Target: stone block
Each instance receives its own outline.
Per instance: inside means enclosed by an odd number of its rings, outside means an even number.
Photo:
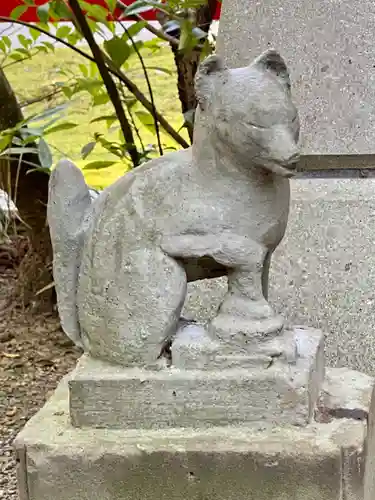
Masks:
[[[324,376],[324,359],[323,336],[320,331],[298,329],[298,356],[291,364],[277,358],[271,359],[266,366],[246,364],[246,357],[241,360],[245,363],[242,367],[238,356],[235,360],[220,356],[220,364],[213,359],[204,369],[182,369],[178,366],[155,371],[138,368],[125,368],[90,358],[86,355],[82,357],[69,382],[70,394],[70,412],[72,424],[77,427],[152,429],[156,428],[221,426],[226,425],[246,425],[261,428],[266,426],[305,425],[312,420]],[[186,357],[194,351],[194,344],[189,344]]]
[[[335,155],[351,154],[354,162],[357,155],[366,155],[367,164],[374,165],[375,139],[374,114],[375,87],[373,83],[375,77],[373,33],[375,28],[375,4],[368,0],[354,2],[347,0],[340,1],[324,0],[270,0],[265,3],[245,0],[224,0],[218,33],[217,51],[223,56],[230,67],[238,67],[249,63],[254,55],[271,46],[280,51],[290,67],[293,95],[301,117],[301,130],[302,150],[306,154],[315,156],[315,161],[324,161]]]
[[[303,428],[276,428],[259,432],[253,428],[219,427],[202,430],[186,429],[148,430],[84,429],[73,428],[69,421],[68,391],[67,380],[64,380],[46,406],[30,420],[16,440],[16,446],[19,462],[20,500],[152,500],[166,498],[170,500],[200,500],[204,499],[227,500],[340,500],[374,500],[363,496],[363,447],[366,431],[366,422],[348,419],[335,419],[328,423],[315,423]]]
[[[370,406],[372,399],[372,395],[374,384],[374,378],[361,372],[345,368],[327,368],[321,396],[320,406],[326,409],[333,418],[348,418],[360,420],[367,420],[370,410]]]

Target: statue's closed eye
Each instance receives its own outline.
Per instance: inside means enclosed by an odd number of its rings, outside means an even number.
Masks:
[[[260,129],[265,129],[269,127],[264,127],[264,126],[251,122],[247,122],[247,125],[252,127]]]

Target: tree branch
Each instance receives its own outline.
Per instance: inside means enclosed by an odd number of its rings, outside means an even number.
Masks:
[[[38,96],[34,98],[20,102],[20,108],[24,108],[31,105],[51,99],[58,94],[62,93],[62,89],[60,88],[56,88],[56,89],[46,94]]]
[[[152,105],[139,89],[122,71],[115,67],[111,59],[107,57],[103,54],[107,63],[109,72],[117,77],[145,108],[152,114]],[[22,25],[36,30],[44,34],[72,50],[88,60],[95,63],[95,59],[91,56],[68,42],[52,34],[36,25],[23,21],[14,19],[4,16],[0,16],[0,21]],[[160,113],[156,111],[155,114],[160,124],[169,135],[179,144],[184,148],[189,148],[189,144],[184,139],[166,120]]]
[[[152,115],[154,120],[155,130],[157,138],[159,153],[162,157],[163,153],[163,149],[162,147],[160,133],[158,121],[155,115],[155,111],[156,111],[153,92],[151,84],[145,64],[142,56],[132,36],[130,36],[129,32],[125,25],[120,21],[122,27],[130,40],[135,51],[140,61],[143,71],[148,89],[153,110]]]
[[[134,14],[136,15],[128,16],[132,19],[145,23],[145,28],[153,34],[159,38],[169,42],[169,43],[178,47],[179,43],[178,39],[177,39],[170,35],[156,28],[146,21],[145,21],[143,17],[138,14]],[[119,0],[116,3],[116,7],[123,12],[128,6]]]
[[[119,120],[126,145],[126,148],[132,160],[134,167],[138,166],[140,161],[138,151],[135,144],[133,133],[129,122],[126,116],[117,87],[110,74],[104,60],[102,52],[95,40],[90,28],[77,0],[68,0],[68,4],[79,26],[81,31],[87,42],[90,48],[107,91]]]

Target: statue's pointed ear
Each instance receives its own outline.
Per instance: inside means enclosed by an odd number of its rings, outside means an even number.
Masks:
[[[286,64],[284,60],[278,52],[274,49],[268,49],[257,58],[254,61],[250,66],[256,66],[261,69],[269,71],[290,91],[291,86],[290,77],[288,69]]]
[[[200,105],[201,109],[205,109],[205,107],[210,98],[212,91],[212,84],[213,80],[216,76],[221,75],[226,71],[222,60],[219,56],[215,55],[211,55],[204,60],[200,65],[197,71],[195,79],[195,90],[198,103]]]

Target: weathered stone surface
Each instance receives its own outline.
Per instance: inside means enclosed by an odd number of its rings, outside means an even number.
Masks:
[[[224,0],[220,22],[217,49],[230,67],[242,66],[251,57],[268,46],[281,50],[290,66],[296,102],[301,115],[302,137],[301,144],[303,153],[320,155],[315,161],[324,161],[324,155],[368,155],[367,161],[374,164],[375,118],[373,104],[375,100],[374,69],[375,51],[373,40],[375,25],[375,4],[370,1],[352,2],[348,0],[339,1],[325,0],[270,0],[265,3],[245,0]]]
[[[59,207],[58,211],[50,209],[52,227],[63,216],[69,221],[71,234],[77,234],[76,247],[70,241],[55,254],[55,268],[60,270],[56,281],[68,280],[70,293],[66,296],[59,295],[59,307],[64,311],[71,307],[73,322],[77,309],[81,339],[87,351],[95,357],[125,365],[153,365],[164,340],[174,336],[185,297],[187,281],[224,275],[228,275],[228,290],[217,314],[209,326],[210,335],[240,353],[250,353],[256,343],[280,334],[284,320],[272,310],[267,301],[269,264],[272,253],[284,235],[289,210],[289,180],[298,158],[298,140],[299,126],[297,110],[292,103],[288,70],[279,54],[270,49],[244,68],[228,71],[217,56],[211,56],[201,66],[197,74],[196,88],[200,118],[193,147],[155,160],[127,174],[105,190],[95,199],[90,210],[90,223],[87,228],[76,224],[84,208],[75,206],[73,196],[66,197],[65,178],[72,175],[71,168],[62,163],[56,167],[49,203],[50,207]],[[76,198],[88,195],[82,177],[77,184]],[[65,226],[59,236],[52,232],[52,238],[60,242],[69,232]],[[80,176],[77,168],[73,178]],[[77,266],[81,261],[80,270],[77,276]]]
[[[324,377],[324,350],[322,332],[307,330],[299,334],[298,356],[288,367],[283,359],[275,358],[263,366],[259,362],[246,365],[246,360],[229,357],[212,358],[204,365],[194,365],[182,370],[179,366],[157,371],[152,371],[139,368],[126,368],[95,360],[86,355],[81,358],[69,382],[70,415],[73,425],[79,427],[155,429],[183,427],[206,428],[212,426],[236,425],[249,426],[259,429],[272,426],[306,425],[312,420]],[[194,359],[194,346],[190,345],[186,355]]]
[[[368,426],[366,448],[366,460],[364,482],[364,489],[365,491],[364,500],[373,500],[375,497],[375,385],[372,394],[369,416],[368,421]]]
[[[252,369],[257,367],[268,368],[276,360],[291,364],[295,364],[298,358],[307,359],[309,364],[316,368],[323,378],[324,372],[324,344],[325,336],[320,330],[301,326],[284,330],[282,334],[258,345],[254,350],[252,355],[246,355],[242,353],[233,352],[229,345],[225,346],[218,342],[214,342],[208,334],[204,325],[197,322],[190,322],[186,321],[179,327],[171,348],[171,361],[174,367],[185,370],[194,369],[217,371],[229,368],[237,368]]]
[[[227,427],[198,431],[190,429],[175,429],[155,431],[140,431],[77,429],[70,426],[69,421],[67,381],[65,379],[45,407],[30,420],[17,439],[16,446],[21,455],[26,450],[26,462],[22,463],[24,482],[21,500],[122,500],[127,497],[136,500],[154,500],[160,498],[198,500],[203,498],[219,500],[316,500],[373,500],[370,496],[364,498],[362,485],[363,463],[363,444],[367,422],[344,419],[335,420],[328,424],[314,424],[302,429],[276,429],[261,432],[246,428]]]
[[[370,410],[371,400],[374,383],[374,378],[363,373],[345,368],[326,368],[325,378],[322,391],[322,405],[329,413],[334,418],[348,418],[360,420],[367,420]]]
[[[375,317],[374,312],[375,254],[371,251],[375,237],[375,226],[373,222],[375,210],[375,180],[334,180],[291,180],[291,208],[285,237],[275,252],[271,262],[269,299],[273,307],[285,315],[287,325],[309,325],[328,333],[325,341],[327,364],[340,367],[346,366],[375,376]],[[189,283],[189,293],[183,316],[197,318],[203,322],[213,316],[225,293],[226,284],[224,279]]]

